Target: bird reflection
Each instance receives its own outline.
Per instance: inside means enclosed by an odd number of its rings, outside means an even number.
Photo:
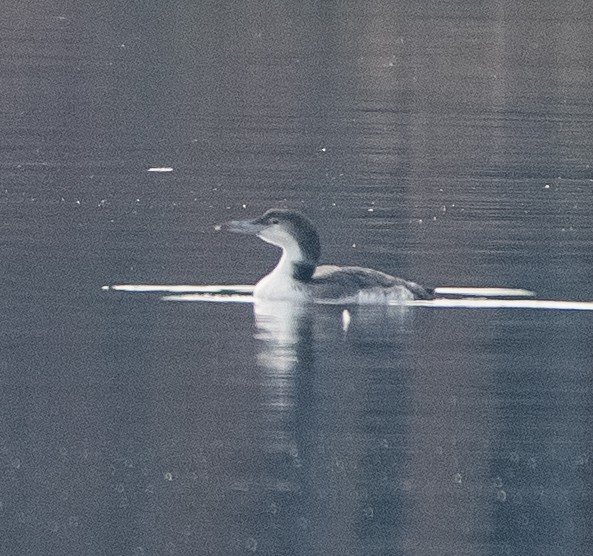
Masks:
[[[315,418],[315,382],[323,379],[316,376],[319,364],[315,359],[316,347],[324,346],[331,350],[343,351],[345,342],[355,345],[355,349],[392,343],[394,336],[409,333],[413,310],[403,306],[384,307],[363,307],[313,306],[279,301],[258,301],[254,305],[256,338],[259,342],[257,360],[262,372],[265,411],[270,427],[268,437],[274,450],[287,450],[294,454],[297,443],[296,438]]]
[[[310,404],[310,379],[313,360],[312,340],[313,334],[311,313],[306,306],[285,302],[259,302],[254,305],[256,336],[260,343],[257,359],[263,374],[265,414],[268,421],[267,449],[276,452],[284,452],[297,459],[299,452],[295,431],[298,426],[296,412],[299,407]],[[297,400],[301,397],[302,404]]]
[[[311,314],[307,306],[286,302],[263,301],[254,303],[254,314],[257,331],[256,338],[263,341],[261,350],[258,356],[258,360],[262,367],[271,371],[275,374],[281,375],[290,374],[293,370],[298,361],[297,352],[303,343],[311,340]]]
[[[386,351],[391,355],[399,337],[410,333],[414,309],[403,307],[317,306],[280,302],[257,302],[253,305],[262,391],[260,413],[262,458],[260,462],[268,487],[261,499],[281,509],[290,521],[291,530],[307,529],[307,534],[301,536],[299,554],[329,554],[335,542],[341,549],[334,553],[345,553],[358,536],[353,529],[344,530],[343,523],[357,523],[363,515],[365,525],[373,511],[362,485],[372,485],[378,471],[367,463],[365,447],[378,445],[374,430],[367,430],[368,414],[378,415],[368,404],[374,393],[373,382],[365,372],[359,372],[357,360],[377,357],[383,362]],[[293,553],[290,541],[276,553]],[[380,495],[373,504],[385,505],[388,495]],[[326,535],[316,535],[316,531],[331,532]],[[312,517],[317,519],[317,525],[311,526]]]

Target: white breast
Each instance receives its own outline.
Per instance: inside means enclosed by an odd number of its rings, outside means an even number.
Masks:
[[[256,285],[254,291],[254,297],[259,299],[276,300],[282,300],[300,302],[312,301],[312,295],[306,285],[295,280],[290,276],[275,271],[260,280]]]

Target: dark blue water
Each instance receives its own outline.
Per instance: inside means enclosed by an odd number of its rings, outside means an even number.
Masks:
[[[372,266],[428,285],[525,287],[548,299],[593,300],[593,72],[593,7],[587,2],[404,2],[336,3],[96,2],[91,6],[53,0],[5,5],[0,45],[0,245],[1,265],[0,376],[0,554],[161,555],[563,555],[590,554],[593,486],[593,323],[590,312],[414,308],[354,309],[346,332],[341,307],[277,308],[256,314],[250,304],[165,303],[156,296],[101,291],[101,285],[117,283],[253,283],[274,265],[279,252],[256,239],[214,232],[215,222],[257,215],[271,206],[302,209],[320,226],[324,262]],[[150,167],[171,167],[171,173],[147,172]]]

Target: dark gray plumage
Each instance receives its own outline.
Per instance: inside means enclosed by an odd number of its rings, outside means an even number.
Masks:
[[[403,287],[409,290],[416,299],[430,299],[434,297],[432,291],[416,283],[399,278],[377,270],[367,268],[350,266],[342,267],[330,265],[323,265],[318,267],[312,277],[311,281],[322,295],[333,298],[341,292],[351,295],[363,289],[379,287],[384,288]]]

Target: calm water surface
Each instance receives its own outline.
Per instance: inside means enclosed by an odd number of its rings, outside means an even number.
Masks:
[[[7,4],[0,40],[0,194],[2,278],[0,337],[0,554],[161,555],[575,555],[593,552],[593,321],[590,313],[528,310],[352,309],[349,330],[342,329],[342,307],[254,307],[246,304],[164,303],[155,295],[102,292],[101,285],[116,283],[253,283],[273,265],[279,253],[256,239],[214,232],[215,222],[254,215],[272,206],[304,209],[319,225],[326,262],[372,266],[430,285],[525,287],[551,299],[593,300],[593,71],[593,8],[589,2],[458,2],[285,3],[95,2],[92,7],[52,1]],[[174,168],[170,173],[146,172],[156,166]]]

